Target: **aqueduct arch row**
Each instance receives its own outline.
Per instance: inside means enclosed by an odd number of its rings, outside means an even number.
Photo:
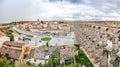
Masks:
[[[74,23],[75,27],[74,25],[75,28],[74,28],[76,36],[76,39],[79,44],[80,44],[81,48],[84,48],[87,53],[90,57],[90,58],[94,60],[93,63],[94,64],[100,65],[98,66],[101,67],[120,67],[120,22],[103,22],[105,21],[101,22],[100,21],[96,22],[95,21],[93,22],[84,22]]]

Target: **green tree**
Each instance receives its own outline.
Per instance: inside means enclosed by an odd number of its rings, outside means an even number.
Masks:
[[[49,58],[47,63],[45,63],[45,66],[48,67],[57,67],[55,66],[59,65],[60,61],[59,63],[60,60],[57,58],[56,57],[54,54],[51,54],[51,57]]]
[[[39,67],[43,67],[43,65],[41,63],[37,66]]]
[[[12,34],[8,35],[9,38],[10,36],[10,41],[14,41],[14,37]]]
[[[4,56],[3,55],[0,59],[0,67],[12,67],[12,65],[11,65],[9,60]]]
[[[47,41],[46,46],[48,47],[49,46]]]
[[[74,44],[73,48],[76,50],[79,50],[79,45],[78,44]]]

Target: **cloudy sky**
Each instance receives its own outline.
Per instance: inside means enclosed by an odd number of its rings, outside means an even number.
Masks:
[[[0,0],[0,22],[9,22],[13,21],[30,20],[38,20],[36,19],[45,20],[120,20],[120,0]]]

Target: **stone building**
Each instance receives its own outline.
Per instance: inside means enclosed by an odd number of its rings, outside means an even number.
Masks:
[[[3,32],[0,31],[0,49],[2,45],[5,41],[10,41],[10,38],[6,36]]]
[[[55,46],[51,46],[47,47],[48,46],[42,46],[44,47],[39,47],[31,50],[30,54],[26,57],[26,58],[29,64],[30,63],[32,65],[36,66],[36,67],[40,64],[44,65],[47,61],[48,63],[48,59],[53,55],[55,55],[57,59],[58,57],[59,59],[59,48]]]
[[[31,49],[30,47],[25,47],[27,46],[23,43],[15,42],[8,41],[5,41],[0,49],[0,53],[3,55],[6,55],[8,59],[12,60],[10,61],[16,64],[14,65],[16,65],[22,62],[22,61],[25,57],[26,56],[30,53]]]
[[[93,63],[94,67],[120,67],[120,22],[111,22],[105,21],[107,22],[101,21],[95,21],[91,22],[93,21],[87,22],[89,21],[85,22],[74,23],[74,29],[76,36],[77,43],[81,44],[80,45],[80,48],[84,50],[84,53],[85,51],[87,55],[91,62]]]

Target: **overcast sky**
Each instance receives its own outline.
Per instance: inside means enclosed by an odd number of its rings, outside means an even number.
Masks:
[[[36,19],[45,20],[120,20],[120,0],[0,0],[0,22],[9,22],[14,21],[31,20],[38,20]]]

